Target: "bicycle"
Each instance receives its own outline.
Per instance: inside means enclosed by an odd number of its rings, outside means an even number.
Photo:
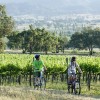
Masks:
[[[38,88],[45,90],[46,86],[46,80],[44,76],[44,71],[40,71],[42,72],[36,72],[40,74],[39,76],[34,76],[33,83],[34,89],[37,89],[35,88],[40,89]]]
[[[71,77],[70,83],[69,81],[68,84],[68,93],[71,93],[69,92],[80,95],[81,91],[80,78],[81,74],[80,73],[76,74],[73,74],[72,72]]]

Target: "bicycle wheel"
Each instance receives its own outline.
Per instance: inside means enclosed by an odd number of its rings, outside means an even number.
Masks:
[[[68,83],[68,93],[70,93],[70,85]]]
[[[34,90],[36,87],[36,85],[35,80],[36,80],[34,76],[33,81]]]
[[[68,84],[68,93],[73,93],[73,85],[72,84]]]
[[[34,89],[38,88],[37,89],[40,87],[39,86],[39,82],[37,77],[34,77],[33,82]]]
[[[80,82],[75,82],[74,93],[80,95],[81,91],[81,87],[79,83]]]
[[[45,90],[46,86],[46,81],[44,77],[43,76],[40,80],[40,89],[41,89]]]

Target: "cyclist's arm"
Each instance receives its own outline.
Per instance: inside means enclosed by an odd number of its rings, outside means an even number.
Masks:
[[[78,64],[77,63],[77,68],[80,74],[81,72],[82,74],[82,71]]]
[[[71,73],[70,72],[70,69],[71,65],[69,64],[67,68],[67,74]]]
[[[43,63],[43,68],[45,72],[47,69],[45,65]]]
[[[44,71],[47,70],[46,66],[44,64],[42,60],[42,63]]]

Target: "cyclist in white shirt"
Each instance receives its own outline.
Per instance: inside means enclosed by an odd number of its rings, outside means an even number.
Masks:
[[[76,61],[76,57],[72,57],[71,61],[68,67],[68,83],[69,83],[74,79],[75,81],[76,76],[75,78],[76,74],[76,67],[78,69],[79,73],[82,73],[82,71],[77,62]],[[72,76],[73,74],[73,78]]]

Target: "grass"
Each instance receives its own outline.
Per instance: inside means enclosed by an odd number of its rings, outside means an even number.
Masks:
[[[94,97],[100,97],[100,82],[99,81],[97,82],[93,82],[91,83],[91,87],[90,91],[89,91],[87,86],[85,82],[81,82],[81,95],[89,96]],[[67,93],[67,85],[65,81],[64,82],[58,81],[59,82],[55,81],[53,83],[50,81],[48,81],[46,85],[46,89],[49,90],[55,90],[55,92],[60,93],[58,92],[63,91]],[[19,87],[23,86],[21,87],[29,87],[29,83],[28,85],[25,84],[21,85],[21,86],[20,85],[16,84],[17,85],[11,84],[10,85],[11,87],[16,86],[14,87]],[[6,86],[6,85],[5,84],[5,86]],[[32,88],[33,88],[33,87],[32,86]]]
[[[96,82],[92,82],[91,84],[91,88],[90,91],[89,91],[87,86],[85,82],[81,83],[81,93],[82,95],[91,96],[100,97],[100,82],[94,83]],[[46,89],[50,89],[61,90],[65,90],[67,93],[67,86],[66,82],[61,83],[63,82],[54,82],[53,84],[50,82],[48,82],[46,87],[48,88]]]
[[[89,92],[88,87],[87,89],[86,85],[83,84],[82,87],[82,94],[84,94],[92,96],[100,96],[100,82],[96,82],[98,83],[91,83],[91,87],[89,88],[91,88]]]
[[[39,90],[33,90],[33,88],[29,87],[17,87],[11,86],[13,87],[5,86],[7,87],[1,86],[0,89],[0,100],[74,100],[72,99],[77,100],[100,100],[100,99],[97,99],[92,97],[88,97],[80,95],[81,96],[68,94],[67,95],[66,91],[62,90],[47,90],[43,91]]]
[[[6,86],[8,84],[5,84],[5,86],[2,86],[0,88],[0,100],[5,100],[7,96],[9,99],[6,100],[8,100],[67,100],[66,98],[67,90],[67,85],[65,81],[63,82],[62,83],[59,79],[58,81],[54,81],[53,83],[50,81],[48,81],[46,87],[46,91],[43,92],[35,90],[34,92],[33,86],[31,87],[29,87],[29,84],[25,84],[25,83],[21,85],[15,84],[10,84],[10,86]],[[86,97],[94,98],[98,98],[100,100],[100,84],[99,80],[98,82],[92,82],[91,85],[91,90],[89,91],[85,82],[81,81],[81,96]],[[69,97],[70,98],[71,98],[70,94]],[[69,98],[68,100],[71,100]],[[93,99],[88,99],[91,100]],[[3,89],[1,88],[3,87]],[[31,93],[30,91],[31,89]],[[76,100],[78,100],[77,98]],[[80,98],[79,100],[81,100]],[[85,100],[84,98],[83,100]],[[9,88],[10,87],[12,88]],[[3,98],[5,99],[2,99]],[[30,99],[31,98],[33,99]]]

